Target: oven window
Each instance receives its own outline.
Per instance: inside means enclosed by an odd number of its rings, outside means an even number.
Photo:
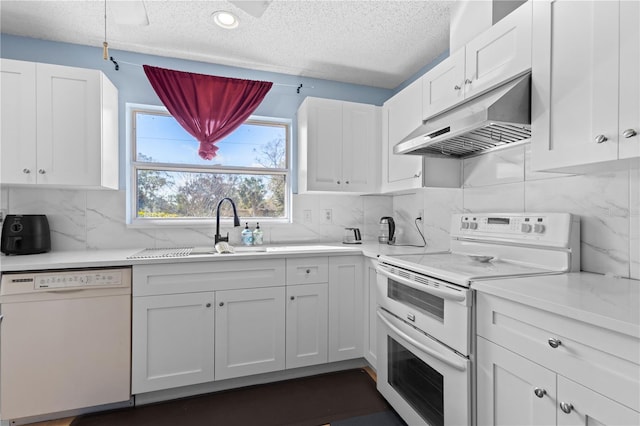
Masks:
[[[434,318],[442,322],[444,321],[444,299],[421,291],[405,285],[391,279],[388,279],[388,285],[387,292],[388,297],[405,305],[409,305]]]
[[[392,338],[387,335],[388,351],[388,382],[415,411],[429,424],[433,426],[444,426],[443,376]]]

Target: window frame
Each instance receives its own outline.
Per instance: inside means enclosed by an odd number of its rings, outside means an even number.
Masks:
[[[210,217],[186,218],[159,218],[155,217],[143,218],[137,216],[137,171],[142,170],[155,170],[173,172],[213,173],[251,175],[265,175],[284,176],[285,181],[284,208],[284,217],[240,217],[245,221],[253,221],[257,220],[262,223],[292,223],[292,177],[293,173],[292,144],[292,120],[280,118],[252,115],[244,123],[285,126],[285,144],[286,168],[245,167],[237,166],[203,165],[176,163],[142,162],[136,160],[136,113],[141,113],[171,116],[166,107],[154,105],[126,103],[126,109],[127,146],[126,153],[126,194],[126,223],[128,227],[144,228],[155,227],[194,227],[215,225],[215,212],[213,211]],[[232,223],[232,218],[221,217],[220,222],[225,224]]]

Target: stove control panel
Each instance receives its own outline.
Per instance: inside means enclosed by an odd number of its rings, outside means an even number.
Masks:
[[[534,242],[542,244],[559,245],[563,246],[567,243],[572,231],[573,223],[580,219],[568,213],[509,213],[503,214],[485,213],[453,214],[451,230],[452,237],[458,237],[468,239],[483,239],[518,242]]]

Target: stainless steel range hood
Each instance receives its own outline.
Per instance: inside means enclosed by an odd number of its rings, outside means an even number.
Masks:
[[[424,121],[422,125],[394,147],[394,153],[433,156],[442,156],[462,158],[516,142],[531,138],[530,87],[530,74],[526,74],[465,102],[450,110]]]

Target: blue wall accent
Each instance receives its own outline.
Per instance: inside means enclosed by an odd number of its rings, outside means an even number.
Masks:
[[[119,90],[120,188],[125,188],[126,121],[125,116],[127,103],[162,105],[147,79],[142,68],[143,64],[183,71],[237,78],[271,81],[275,84],[255,113],[256,115],[289,119],[293,122],[293,140],[292,153],[295,171],[297,163],[297,145],[296,112],[305,97],[309,96],[380,105],[393,94],[392,90],[373,87],[248,69],[116,50],[110,49],[110,54],[120,65],[120,70],[116,72],[112,63],[102,59],[102,46],[89,46],[47,41],[23,37],[0,34],[0,57],[5,58],[102,70]],[[295,91],[298,84],[303,84],[300,94]],[[293,176],[294,193],[296,189],[296,176]]]

